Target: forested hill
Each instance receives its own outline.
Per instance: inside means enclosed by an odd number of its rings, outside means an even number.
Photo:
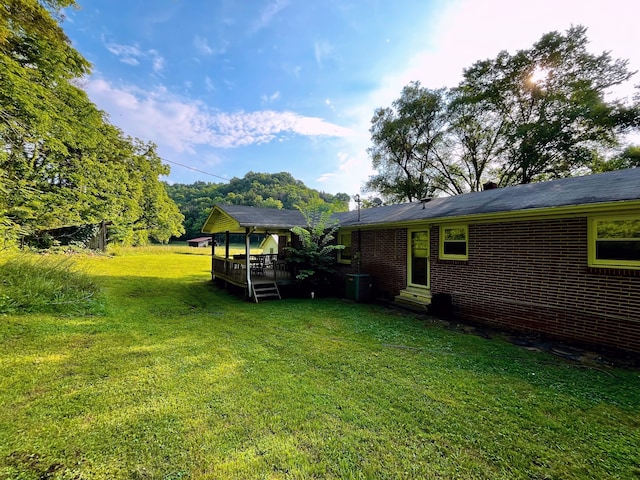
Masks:
[[[249,172],[242,178],[235,177],[228,182],[222,183],[197,182],[193,184],[181,184],[165,185],[169,196],[178,206],[185,218],[184,225],[186,232],[184,238],[191,238],[200,236],[200,230],[213,206],[217,204],[224,204],[245,205],[269,208],[275,208],[294,209],[311,203],[318,204],[324,204],[333,211],[347,211],[350,197],[345,193],[339,193],[335,195],[317,191],[308,187],[285,172],[272,174]]]

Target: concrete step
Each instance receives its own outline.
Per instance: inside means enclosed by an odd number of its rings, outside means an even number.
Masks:
[[[394,299],[395,304],[404,308],[416,311],[424,312],[431,303],[431,296],[430,291],[420,289],[408,288],[401,291]]]

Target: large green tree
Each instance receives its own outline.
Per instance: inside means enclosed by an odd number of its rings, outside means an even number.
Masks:
[[[500,160],[505,140],[504,136],[505,122],[503,118],[490,109],[485,101],[478,99],[470,101],[462,95],[461,89],[451,89],[448,95],[449,102],[447,114],[449,123],[448,134],[448,155],[437,165],[440,175],[438,185],[439,190],[451,194],[459,194],[471,191],[479,191],[486,180],[494,177],[501,164]]]
[[[460,88],[465,99],[470,103],[479,103],[503,122],[501,151],[502,162],[499,174],[501,184],[528,183],[536,180],[569,176],[588,167],[598,149],[618,146],[619,137],[635,124],[638,112],[636,106],[626,106],[622,102],[607,100],[606,95],[611,88],[629,80],[634,74],[627,69],[627,60],[613,59],[607,52],[596,55],[587,50],[588,41],[585,27],[571,27],[565,34],[554,32],[546,34],[530,48],[513,54],[503,51],[495,59],[478,62],[466,70]]]
[[[153,146],[128,137],[108,122],[105,114],[97,109],[77,83],[77,79],[88,74],[90,65],[70,44],[56,20],[61,8],[76,5],[72,0],[10,0],[0,8],[0,142],[0,188],[4,196],[0,206],[0,234],[5,244],[16,237],[36,238],[44,232],[64,226],[89,224],[107,221],[113,225],[114,239],[130,243],[141,243],[150,238],[161,241],[182,233],[181,216],[159,181],[159,176],[168,174],[168,167],[162,165]]]
[[[366,182],[364,190],[380,192],[388,202],[411,201],[435,192],[454,194],[480,190],[485,182],[494,181],[503,186],[564,177],[577,174],[638,165],[633,149],[622,152],[624,135],[640,128],[640,100],[637,95],[633,104],[609,98],[611,89],[629,81],[633,75],[625,60],[615,59],[607,52],[595,54],[589,52],[585,27],[576,26],[563,33],[553,32],[546,34],[530,48],[512,53],[501,51],[496,58],[477,62],[465,70],[462,82],[450,90],[429,90],[414,82],[408,85],[391,107],[376,110],[372,121],[370,157],[377,173]]]
[[[391,107],[377,109],[371,121],[371,137],[373,145],[367,150],[377,173],[369,178],[365,185],[365,191],[378,192],[389,202],[413,201],[432,195],[437,188],[437,173],[436,165],[442,162],[446,149],[447,118],[446,113],[446,96],[444,90],[432,90],[422,87],[419,82],[414,82],[403,88],[400,98],[394,101]]]

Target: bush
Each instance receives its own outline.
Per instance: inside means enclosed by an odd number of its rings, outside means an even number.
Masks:
[[[0,313],[46,313],[69,314],[91,314],[102,313],[103,307],[100,298],[98,286],[90,275],[74,270],[72,259],[55,256],[41,256],[24,254],[6,258],[0,261]]]

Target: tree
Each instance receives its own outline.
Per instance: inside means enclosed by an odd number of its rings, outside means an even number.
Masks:
[[[52,230],[73,225],[96,224],[106,220],[112,223],[115,237],[136,243],[152,238],[162,241],[182,232],[181,216],[159,181],[159,176],[168,174],[168,169],[155,154],[155,147],[127,137],[118,129],[109,124],[105,114],[98,109],[78,85],[77,79],[89,73],[91,65],[72,46],[57,22],[61,8],[75,5],[74,0],[8,0],[0,9],[0,162],[0,189],[4,196],[0,204],[0,229],[5,245],[18,237],[36,239]]]
[[[603,158],[600,156],[596,156],[590,170],[596,173],[630,168],[640,168],[640,146],[629,146],[620,153],[607,159]]]
[[[613,59],[608,52],[597,55],[587,52],[586,28],[578,26],[570,28],[563,34],[556,32],[547,33],[530,48],[512,54],[502,50],[495,59],[479,61],[465,70],[462,82],[452,90],[427,90],[416,82],[409,84],[391,107],[376,109],[371,128],[373,146],[368,150],[377,173],[366,182],[363,191],[379,192],[387,202],[411,201],[438,192],[456,194],[480,190],[486,181],[496,181],[500,186],[559,178],[583,173],[638,166],[638,156],[633,146],[622,154],[618,153],[623,135],[640,129],[640,93],[629,106],[621,101],[609,100],[607,96],[610,89],[627,81],[635,74],[627,69],[627,61]]]
[[[289,261],[298,265],[298,272],[295,278],[302,284],[314,289],[328,284],[330,276],[335,270],[335,252],[346,247],[334,243],[336,233],[338,228],[337,222],[331,222],[331,211],[320,208],[316,205],[305,210],[300,209],[306,220],[307,228],[295,227],[291,230],[299,238],[299,246],[286,247]]]
[[[495,154],[500,163],[497,173],[500,185],[530,182],[573,175],[588,168],[597,149],[614,147],[618,144],[620,135],[638,124],[638,106],[626,106],[622,102],[605,100],[605,95],[609,89],[630,79],[633,73],[629,71],[625,60],[614,60],[607,52],[597,55],[587,52],[586,28],[579,26],[570,28],[564,35],[557,32],[546,33],[531,49],[519,51],[512,55],[503,50],[495,59],[480,61],[464,71],[464,78],[458,89],[463,104],[480,107],[492,117],[493,125],[500,128],[488,129],[500,135]],[[461,127],[475,128],[474,124],[466,125]]]
[[[500,153],[504,144],[504,120],[487,106],[485,102],[477,99],[471,100],[465,96],[462,88],[450,90],[448,107],[449,127],[449,142],[450,150],[445,162],[439,164],[440,176],[439,190],[451,194],[460,194],[470,191],[480,191],[486,180],[493,175],[500,164]]]
[[[436,191],[439,172],[435,165],[445,162],[447,122],[445,90],[430,90],[421,86],[419,82],[413,82],[402,89],[401,97],[394,101],[391,108],[378,108],[371,121],[372,146],[367,150],[377,173],[369,178],[364,187],[364,191],[379,192],[389,202],[414,201],[431,195]]]

